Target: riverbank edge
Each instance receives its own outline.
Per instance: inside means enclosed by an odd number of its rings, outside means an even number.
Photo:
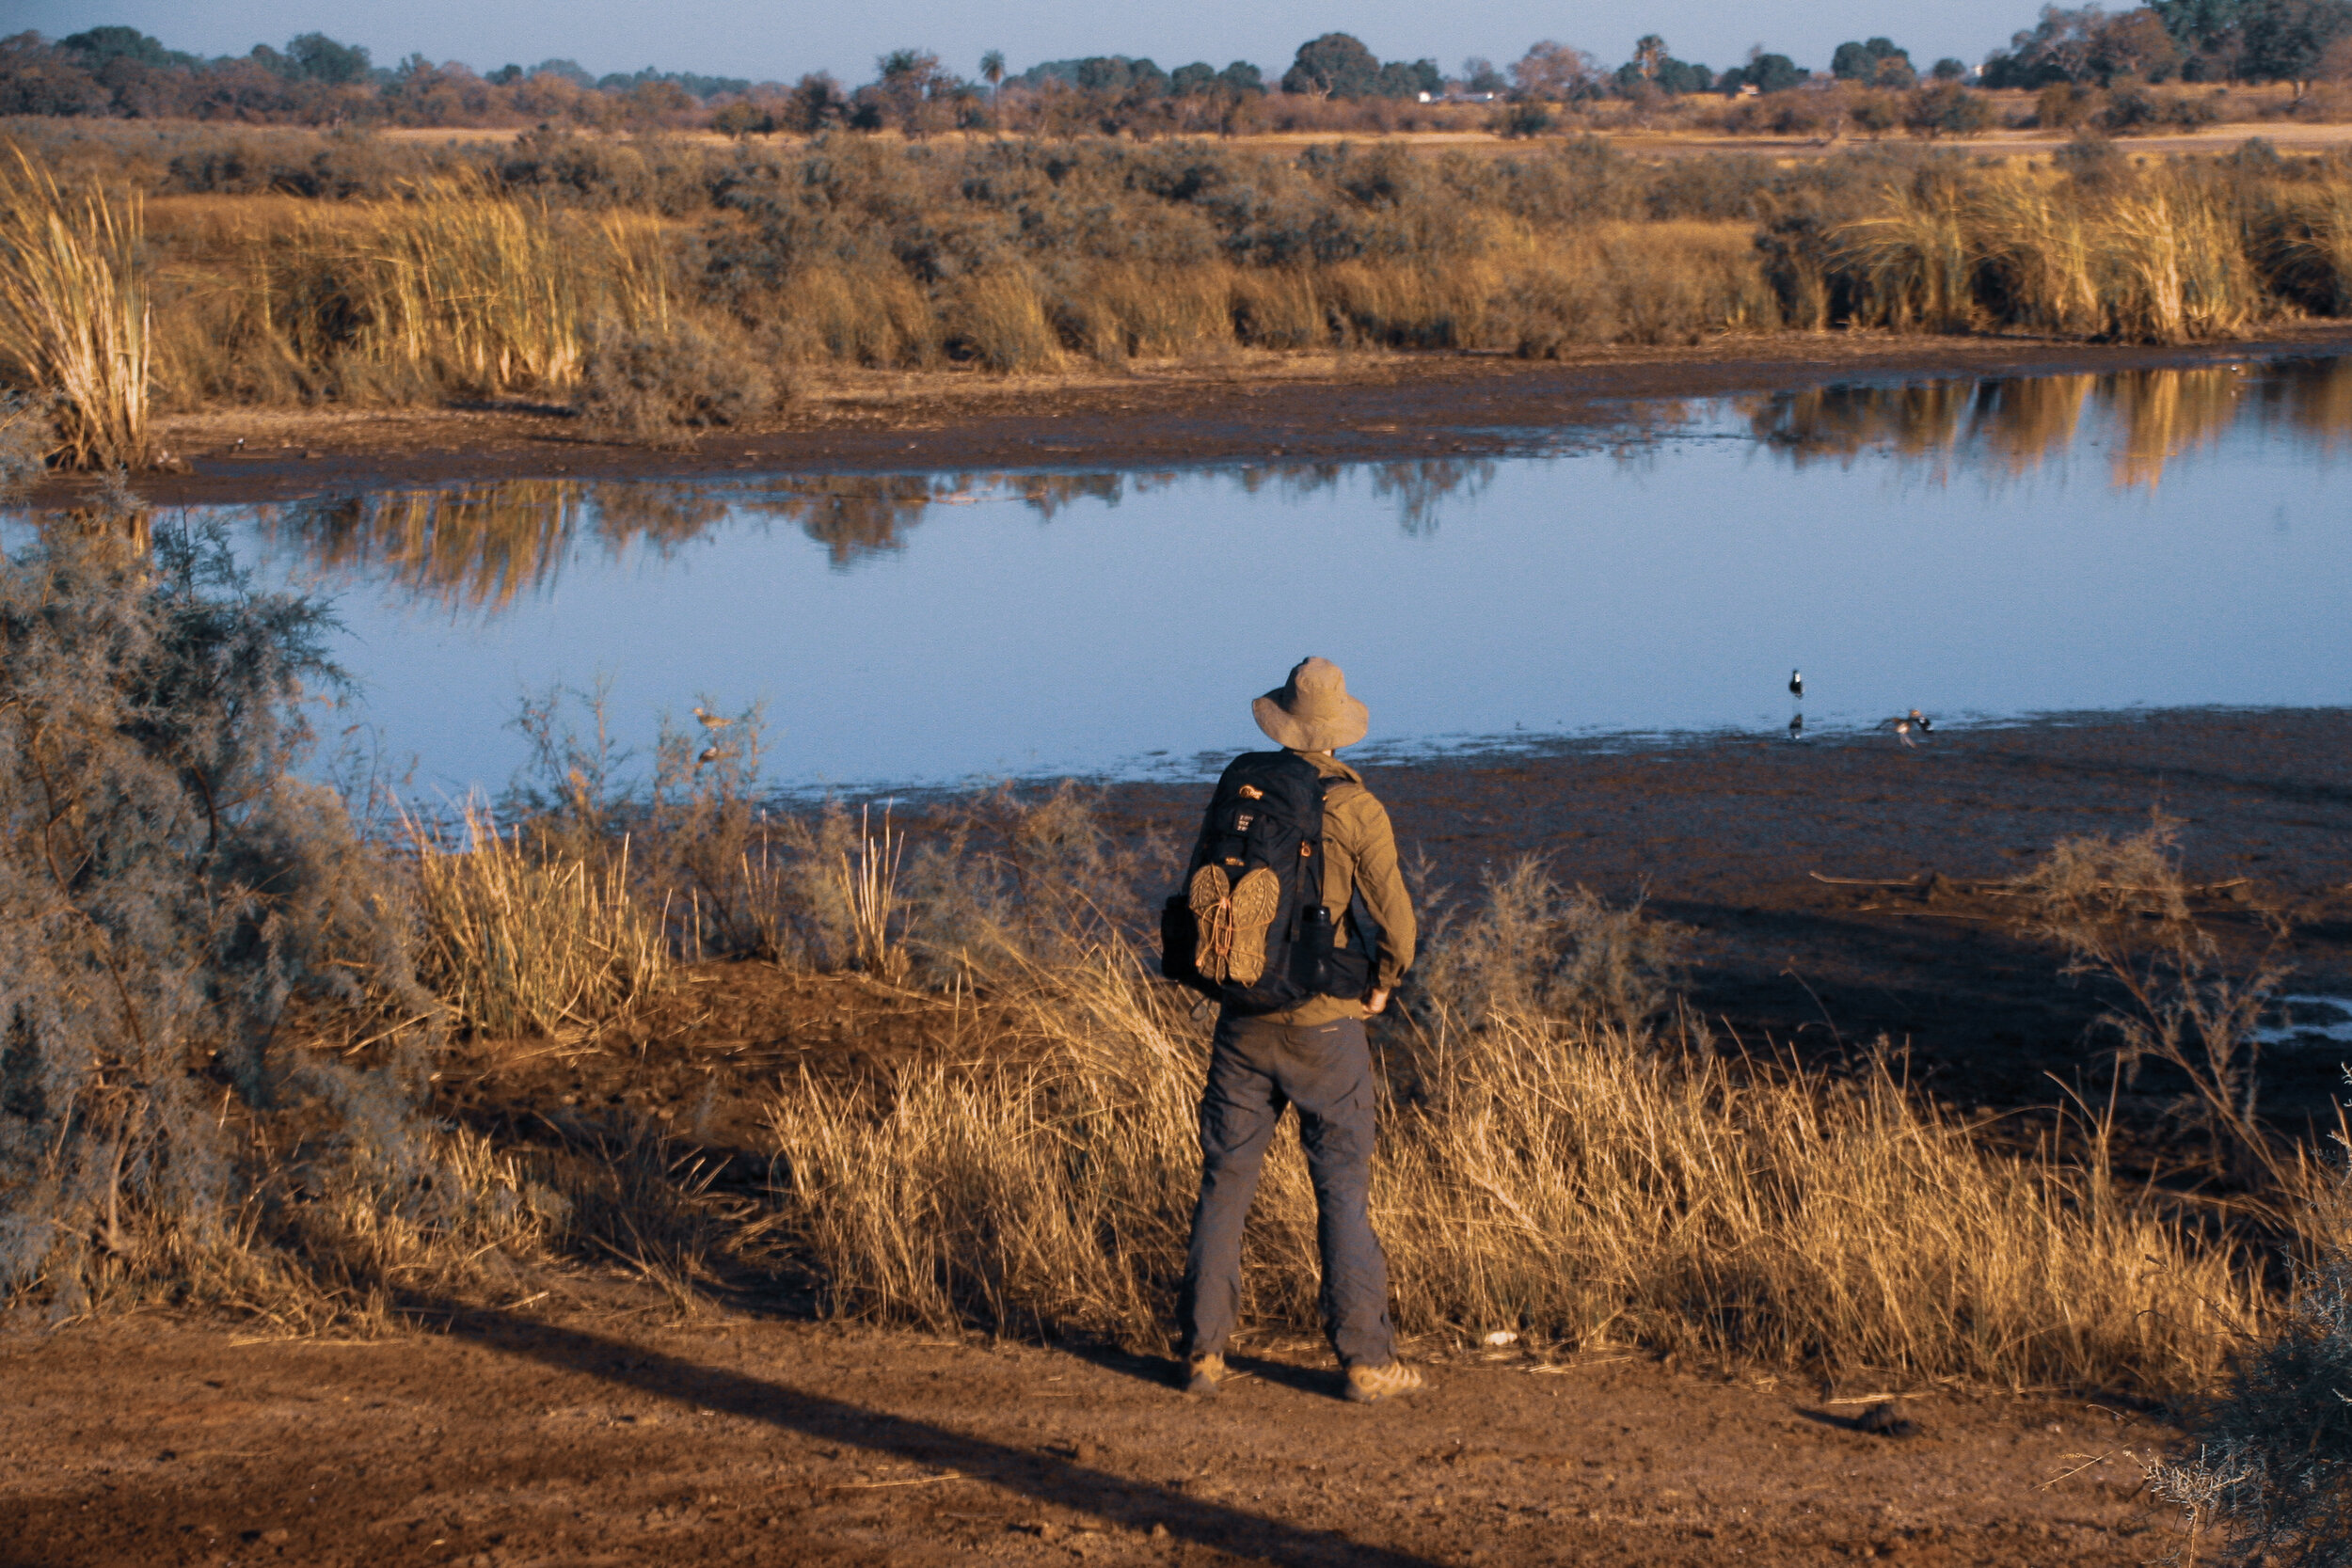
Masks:
[[[1722,339],[1691,348],[1614,349],[1544,363],[1458,354],[1243,355],[1209,365],[1176,363],[1089,377],[997,378],[968,372],[834,372],[810,379],[785,416],[760,428],[714,432],[690,449],[632,446],[590,438],[564,408],[525,402],[454,404],[433,409],[217,408],[157,420],[175,467],[135,476],[136,492],[155,506],[264,504],[370,490],[524,479],[691,483],[769,474],[850,475],[931,471],[1155,469],[1244,463],[1401,462],[1502,457],[1540,451],[1567,431],[1620,428],[1648,404],[1854,385],[2201,368],[2352,353],[2352,324],[2327,322],[2287,326],[2250,340],[2157,347],[2008,338],[1930,338],[1844,331]],[[56,476],[28,498],[34,510],[73,506],[96,483],[90,476]]]

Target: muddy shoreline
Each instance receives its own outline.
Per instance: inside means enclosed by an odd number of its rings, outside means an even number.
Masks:
[[[1362,768],[1389,809],[1405,856],[1427,855],[1433,884],[1473,893],[1486,871],[1534,854],[1559,878],[1693,928],[1690,1013],[1730,1046],[1830,1063],[1852,1060],[1880,1046],[1908,1054],[1915,1083],[1961,1110],[2042,1117],[2073,1085],[2103,1096],[2111,1089],[2096,1022],[2105,994],[2059,974],[2059,955],[2019,932],[1998,884],[2032,865],[2062,836],[2136,833],[2157,813],[2178,822],[2186,873],[2208,889],[2196,907],[2233,961],[2249,964],[2286,926],[2276,953],[2296,967],[2289,992],[2352,995],[2352,708],[2190,709],[2073,716],[2039,722],[1939,727],[1925,745],[1907,747],[1888,732],[1804,741],[1744,736],[1545,746]],[[2329,1125],[2351,1049],[2271,1051],[2262,1075],[2265,1112],[2296,1130]],[[1204,784],[1110,784],[1105,800],[1124,831],[1189,834]],[[2125,1119],[2153,1132],[2177,1088],[2153,1070],[2119,1091]]]
[[[2352,325],[2331,322],[2275,331],[2257,341],[2156,348],[1986,338],[1921,338],[1843,332],[1721,341],[1692,348],[1608,350],[1552,363],[1469,355],[1240,356],[1226,365],[1141,367],[1128,373],[1054,379],[998,379],[965,373],[839,375],[808,385],[787,413],[767,429],[714,432],[687,451],[594,441],[560,407],[509,402],[420,411],[222,409],[159,420],[161,442],[188,471],[141,475],[137,490],[160,506],[268,503],[376,488],[507,479],[698,481],[762,474],[1156,468],[1248,462],[1389,462],[1509,455],[1545,450],[1567,431],[1624,426],[1633,405],[1860,383],[2183,368],[2352,352]],[[36,493],[35,506],[70,505],[87,482],[65,482]]]

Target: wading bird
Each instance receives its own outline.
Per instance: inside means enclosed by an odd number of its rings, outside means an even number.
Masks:
[[[1788,689],[1792,697],[1802,701],[1804,693],[1804,682],[1800,670],[1792,669],[1788,684]]]
[[[1932,726],[1931,721],[1915,707],[1909,711],[1909,718],[1912,723],[1915,725],[1920,735],[1927,736],[1931,734]]]
[[[1915,747],[1916,743],[1910,735],[1915,723],[1911,717],[1899,717],[1881,721],[1881,728],[1891,728],[1896,737],[1906,747]]]
[[[1792,716],[1788,728],[1788,738],[1792,741],[1799,741],[1803,738],[1804,727],[1804,720],[1801,712]]]

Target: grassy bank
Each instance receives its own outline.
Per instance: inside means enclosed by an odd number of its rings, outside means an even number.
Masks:
[[[2256,148],[2216,159],[2135,160],[2098,141],[1998,166],[1923,150],[1870,148],[1799,164],[1743,154],[1642,161],[1587,138],[1505,156],[1414,156],[1393,144],[1314,146],[1281,153],[1197,143],[993,141],[934,146],[832,135],[792,147],[720,148],[593,141],[548,133],[504,147],[392,152],[330,140],[304,158],[268,137],[153,163],[78,156],[63,183],[28,163],[10,203],[29,228],[0,249],[0,294],[41,302],[0,318],[0,375],[19,390],[57,397],[58,457],[86,465],[145,460],[144,405],[417,403],[515,394],[571,404],[590,429],[626,438],[684,439],[697,427],[764,420],[788,396],[796,366],[1039,374],[1266,353],[1364,349],[1555,356],[1596,344],[1687,344],[1726,335],[1859,328],[2165,343],[2240,336],[2282,319],[2340,314],[2352,300],[2352,167],[2336,159],[2283,159]]]

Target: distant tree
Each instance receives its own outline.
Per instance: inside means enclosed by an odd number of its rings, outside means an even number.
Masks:
[[[1180,66],[1169,75],[1169,92],[1171,96],[1189,99],[1210,96],[1217,91],[1220,84],[1216,69],[1205,62],[1198,61]]]
[[[2054,83],[2082,83],[2094,77],[2092,58],[2098,32],[2106,20],[2104,12],[2094,4],[2075,10],[2045,6],[2035,27],[2013,33],[2010,49],[1988,58],[1984,81],[1987,87],[2035,88]]]
[[[861,89],[860,99],[877,105],[882,119],[911,136],[919,136],[946,128],[953,112],[947,107],[957,84],[933,53],[917,49],[898,49],[877,58],[878,80],[869,89]]]
[[[1000,86],[1006,74],[1006,58],[1001,50],[993,49],[984,53],[979,63],[980,75],[993,90]]]
[[[2090,61],[2092,76],[2104,86],[2120,76],[2134,77],[2149,82],[2163,82],[2179,71],[2185,60],[2184,52],[2153,10],[2142,8],[2104,20],[2093,31]]]
[[[1746,86],[1754,86],[1760,94],[1789,90],[1809,79],[1809,74],[1785,55],[1764,52],[1759,48],[1752,49],[1747,64],[1725,72],[1715,81],[1717,91],[1735,92]]]
[[[294,79],[336,85],[362,82],[369,78],[373,68],[369,52],[364,46],[343,44],[322,33],[312,32],[291,39],[284,54],[291,66],[290,75]]]
[[[102,25],[57,40],[56,48],[76,57],[76,63],[92,71],[116,59],[128,59],[155,68],[191,67],[199,63],[193,55],[166,48],[158,40],[124,25]]]
[[[848,119],[850,103],[839,82],[828,73],[817,72],[803,75],[787,95],[779,120],[781,128],[805,135],[814,135]]]
[[[0,115],[56,116],[101,115],[110,106],[110,96],[103,85],[67,52],[48,45],[38,33],[27,31],[0,40]]]
[[[1487,94],[1503,92],[1509,85],[1508,81],[1487,58],[1472,56],[1465,59],[1463,63],[1462,87],[1467,92],[1476,94]]]
[[[1654,81],[1661,65],[1669,56],[1669,51],[1664,40],[1660,35],[1650,34],[1636,40],[1631,63],[1643,78]]]
[[[487,74],[484,79],[495,86],[511,86],[524,79],[526,71],[518,63],[509,63]]]
[[[2250,79],[2292,82],[2298,99],[2320,73],[2331,44],[2352,34],[2352,0],[2249,0],[2242,14],[2240,67]]]
[[[1831,68],[1833,77],[1880,86],[1908,87],[1916,77],[1907,53],[1883,36],[1864,40],[1841,43],[1834,53]]]
[[[562,57],[551,57],[530,69],[529,76],[553,76],[568,81],[580,87],[593,87],[596,84],[596,79],[574,60]]]
[[[1964,61],[1955,57],[1947,56],[1937,59],[1929,73],[1934,81],[1940,83],[1956,83],[1964,81],[1968,74],[1968,68]]]
[[[1382,67],[1377,81],[1376,95],[1398,100],[1413,100],[1424,93],[1434,96],[1442,91],[1443,79],[1433,59],[1424,59],[1409,62],[1390,62]]]
[[[1522,101],[1568,103],[1594,97],[1600,91],[1600,72],[1597,62],[1588,54],[1550,40],[1534,43],[1525,55],[1510,68],[1515,96]]]
[[[1284,93],[1322,98],[1353,99],[1375,95],[1378,91],[1380,64],[1368,48],[1352,35],[1333,31],[1302,44],[1280,84]]]
[[[1258,67],[1248,61],[1236,60],[1230,63],[1219,74],[1219,81],[1227,89],[1237,97],[1262,95],[1266,91],[1262,72]]]
[[[775,129],[773,118],[760,106],[747,100],[739,99],[722,105],[713,116],[712,128],[723,135],[739,140],[753,135],[765,133]]]

